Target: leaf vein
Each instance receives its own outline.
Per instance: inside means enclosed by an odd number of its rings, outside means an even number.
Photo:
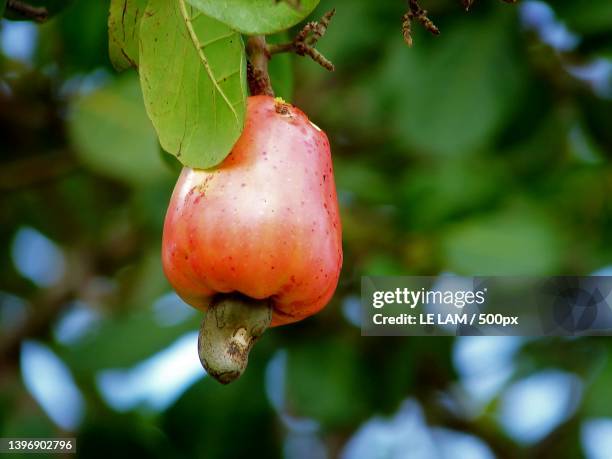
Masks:
[[[239,74],[240,73],[240,69],[233,71],[226,75],[217,78],[216,82],[220,84],[221,83],[235,75]]]
[[[199,49],[203,49],[221,40],[233,37],[235,35],[235,31],[230,33],[222,36],[216,37],[212,39],[202,43],[201,41],[199,44]]]
[[[186,9],[185,0],[179,0],[180,11],[183,18],[190,38],[195,48],[199,58],[216,90],[212,93],[218,92],[229,108],[235,118],[237,123],[240,124],[239,116],[231,103],[217,82],[209,63],[200,45],[199,40],[193,26]],[[216,127],[216,116],[215,118],[215,129]],[[216,96],[214,99],[216,103]]]

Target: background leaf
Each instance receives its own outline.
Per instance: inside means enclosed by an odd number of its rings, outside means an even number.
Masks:
[[[287,382],[288,399],[291,406],[299,416],[311,417],[320,421],[327,425],[341,426],[348,424],[353,420],[364,416],[366,409],[363,398],[353,396],[364,388],[359,376],[363,371],[358,353],[352,348],[337,340],[328,338],[312,342],[308,342],[303,346],[295,345],[290,351],[288,357]]]
[[[244,48],[240,35],[222,23],[203,14],[181,0],[170,2],[163,0],[150,0],[141,23],[139,72],[147,111],[157,131],[161,145],[165,150],[174,155],[186,166],[201,168],[213,167],[225,158],[242,131],[246,106],[246,69]]]
[[[139,44],[138,37],[141,17],[146,6],[146,0],[111,0],[108,23],[109,33],[109,54],[111,61],[117,70],[124,70],[131,67],[137,68],[138,64]]]
[[[95,171],[131,184],[139,185],[150,183],[165,176],[170,177],[170,170],[162,161],[158,153],[158,144],[155,132],[147,118],[137,77],[133,75],[127,75],[107,86],[75,100],[69,127],[70,135],[81,160]]]
[[[40,37],[37,53],[38,66],[53,62],[62,76],[80,74],[104,67],[111,70],[112,66],[109,59],[108,28],[109,0],[91,2],[81,0],[70,3],[57,0],[58,3],[72,5],[52,19],[38,26]]]
[[[568,0],[560,0],[562,1],[551,2],[551,6],[557,11],[561,19],[568,24],[569,27],[581,33],[609,32],[612,25],[612,3],[608,0],[592,0],[587,3],[581,2],[575,2]]]
[[[294,55],[291,53],[282,53],[276,55],[269,62],[269,72],[272,86],[277,97],[281,97],[288,102],[292,102],[294,85],[294,73],[292,64]],[[266,39],[268,43],[285,43],[291,40],[288,32],[267,36]]]
[[[449,228],[443,239],[443,247],[447,261],[447,265],[450,270],[459,274],[506,275],[552,275],[558,271],[561,243],[559,235],[548,220],[529,207],[521,206],[492,215],[486,215]]]
[[[406,145],[424,152],[447,156],[471,152],[485,145],[498,130],[502,122],[521,95],[521,77],[523,69],[513,50],[513,30],[504,25],[512,18],[512,12],[502,11],[484,22],[471,16],[453,26],[444,27],[445,40],[425,40],[408,53],[400,40],[394,43],[387,61],[389,67],[384,71],[382,91],[387,94],[396,110],[395,127],[400,138]],[[506,49],[505,53],[498,53],[501,48]],[[497,72],[489,71],[493,66]],[[390,77],[388,72],[397,78]]]
[[[208,15],[245,34],[268,34],[278,32],[293,26],[307,17],[318,4],[320,0],[301,0],[301,5],[299,9],[294,8],[284,1],[266,0],[229,0],[221,2],[214,0],[187,0],[193,5]]]

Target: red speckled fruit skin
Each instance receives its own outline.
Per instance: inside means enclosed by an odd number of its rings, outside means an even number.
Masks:
[[[311,123],[303,112],[287,104],[279,105],[285,113],[277,113],[274,99],[267,96],[253,96],[248,99],[245,129],[229,155],[218,167],[209,170],[183,169],[173,193],[165,219],[162,252],[164,272],[176,291],[188,304],[204,310],[215,293],[239,292],[256,299],[270,298],[274,307],[272,326],[294,322],[316,313],[328,303],[336,288],[342,263],[341,226],[328,139],[324,132]]]

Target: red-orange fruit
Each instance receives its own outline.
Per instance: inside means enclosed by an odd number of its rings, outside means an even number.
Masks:
[[[164,272],[179,295],[192,306],[205,310],[215,293],[238,292],[255,299],[269,299],[273,309],[272,326],[294,322],[316,313],[328,303],[336,288],[342,263],[341,228],[329,144],[326,134],[311,122],[299,109],[267,96],[253,96],[248,99],[246,122],[243,133],[226,159],[216,168],[205,170],[184,168],[174,190],[165,219],[162,252]]]

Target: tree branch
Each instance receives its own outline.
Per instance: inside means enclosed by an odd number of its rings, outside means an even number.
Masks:
[[[57,179],[66,175],[76,170],[78,165],[70,152],[63,151],[21,159],[5,164],[0,172],[0,191],[10,191],[36,185]]]
[[[402,34],[407,45],[411,47],[413,43],[412,34],[412,21],[416,19],[428,31],[435,35],[439,35],[440,32],[437,26],[429,19],[427,11],[420,7],[417,0],[407,0],[408,10],[402,17]],[[475,1],[476,0],[460,0],[465,10],[468,11]],[[501,0],[506,3],[513,4],[517,3],[518,0]]]
[[[307,23],[291,42],[282,44],[272,44],[268,45],[269,54],[272,55],[284,52],[293,52],[301,56],[308,56],[320,65],[330,71],[334,71],[334,65],[318,51],[314,47],[318,41],[326,32],[330,22],[335,13],[335,9],[332,9],[323,16],[320,21],[314,21]]]
[[[18,365],[22,341],[31,338],[42,338],[46,337],[56,319],[72,299],[79,297],[92,272],[91,259],[89,255],[81,252],[68,253],[68,269],[58,285],[41,291],[30,300],[30,310],[26,319],[22,326],[12,330],[0,337],[0,374],[3,369]]]
[[[421,8],[417,1],[418,0],[408,0],[408,11],[404,14],[402,24],[402,31],[404,39],[408,46],[412,46],[413,42],[412,37],[412,21],[415,19],[422,24],[424,28],[433,34],[437,36],[440,32],[437,26],[431,21],[427,15],[427,11]]]
[[[47,8],[43,7],[37,7],[29,4],[21,0],[8,0],[6,6],[7,9],[23,17],[24,18],[33,20],[40,23],[47,20],[49,15]]]
[[[246,49],[249,61],[247,68],[247,78],[251,95],[265,95],[274,96],[274,92],[272,88],[268,70],[268,62],[271,56],[268,50],[264,35],[252,36],[248,38]]]

